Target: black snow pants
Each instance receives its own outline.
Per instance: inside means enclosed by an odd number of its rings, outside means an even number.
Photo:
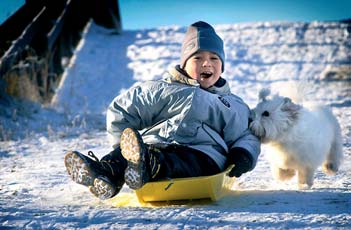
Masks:
[[[156,177],[151,180],[154,181],[171,178],[180,178],[193,177],[213,175],[219,173],[220,173],[220,169],[213,159],[206,154],[198,150],[193,149],[188,147],[179,145],[171,144],[172,145],[162,146],[146,145],[148,150],[148,154],[154,154],[160,165],[160,169]],[[119,147],[102,158],[101,160],[110,160],[112,159],[117,161],[116,166],[120,167],[121,172],[125,170],[127,166],[127,161],[123,157],[121,153]],[[119,177],[114,179],[120,179]]]

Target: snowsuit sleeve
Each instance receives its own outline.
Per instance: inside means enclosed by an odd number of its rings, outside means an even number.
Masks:
[[[118,96],[113,100],[108,108],[106,118],[108,137],[109,141],[113,148],[116,148],[119,144],[122,131],[126,128],[130,127],[139,130],[149,128],[179,113],[179,108],[182,108],[183,98],[177,97],[175,92],[176,88],[166,83],[158,82],[147,82],[140,85],[133,87],[124,93]]]
[[[252,165],[251,170],[255,167],[261,150],[260,147],[261,143],[259,139],[254,135],[252,133],[249,129],[249,116],[250,110],[248,106],[241,100],[235,99],[236,102],[232,112],[235,114],[235,119],[226,127],[232,130],[227,130],[227,134],[226,139],[231,141],[227,141],[227,143],[229,150],[235,148],[242,148],[246,150],[250,157],[252,161]],[[235,135],[236,137],[233,142],[233,139],[227,139],[228,135],[233,136]]]
[[[113,100],[108,108],[106,116],[106,123],[109,141],[113,148],[115,148],[119,145],[120,141],[120,137],[123,130],[129,127],[140,130],[147,126],[151,124],[155,116],[156,108],[154,108],[153,104],[156,104],[155,99],[157,97],[148,96],[140,86],[135,86],[118,96]]]
[[[251,170],[254,168],[255,168],[260,152],[260,142],[258,138],[251,133],[251,131],[247,130],[246,130],[240,138],[232,145],[231,149],[238,147],[247,150],[247,153],[249,153],[252,161],[252,166],[250,170]]]

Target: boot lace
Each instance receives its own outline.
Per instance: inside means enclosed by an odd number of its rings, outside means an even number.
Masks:
[[[95,160],[95,161],[100,162],[100,161],[95,155],[92,151],[88,151],[88,155]]]

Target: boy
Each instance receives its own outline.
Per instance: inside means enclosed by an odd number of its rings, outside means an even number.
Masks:
[[[181,63],[167,72],[162,80],[146,82],[131,88],[125,93],[115,98],[110,105],[107,112],[107,129],[110,141],[114,150],[99,161],[92,152],[89,152],[90,158],[76,151],[68,152],[65,157],[65,163],[68,173],[75,182],[88,186],[93,194],[101,199],[107,199],[117,195],[125,182],[131,189],[140,189],[146,182],[169,178],[193,177],[211,175],[221,172],[230,164],[236,164],[229,175],[238,177],[254,168],[260,151],[260,141],[248,130],[249,116],[249,108],[241,99],[231,93],[227,81],[220,76],[224,70],[225,57],[222,40],[216,33],[213,27],[205,22],[199,21],[189,27],[182,45],[181,58]]]

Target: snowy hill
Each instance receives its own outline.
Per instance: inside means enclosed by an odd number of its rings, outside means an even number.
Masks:
[[[223,25],[215,25],[216,30],[224,40],[226,55],[225,71],[223,75],[229,82],[233,92],[239,95],[252,107],[256,106],[258,90],[263,87],[270,87],[274,90],[283,92],[289,81],[299,82],[308,81],[309,90],[308,101],[330,105],[342,128],[345,160],[338,175],[327,177],[319,170],[315,177],[315,186],[309,190],[296,190],[295,180],[284,183],[275,182],[272,178],[265,154],[269,150],[264,146],[256,169],[238,179],[231,195],[215,203],[200,203],[194,202],[154,208],[139,206],[130,188],[124,187],[120,196],[120,208],[111,207],[111,202],[101,202],[94,197],[82,186],[74,184],[66,174],[62,159],[66,150],[75,149],[84,152],[91,150],[101,157],[110,150],[105,135],[105,109],[114,97],[138,81],[158,79],[168,67],[178,64],[181,44],[186,28],[173,26],[149,30],[125,31],[119,36],[93,24],[87,27],[86,34],[66,72],[51,106],[44,107],[27,103],[12,107],[1,105],[0,141],[0,227],[27,228],[31,229],[46,228],[60,229],[67,228],[104,229],[238,229],[242,228],[251,229],[351,229],[351,109],[351,24],[345,22],[277,23],[254,23]]]
[[[289,80],[342,80],[350,79],[351,45],[350,24],[313,22],[315,23],[263,23],[224,25],[217,26],[216,30],[223,39],[225,44],[226,59],[224,77],[229,80],[236,88],[248,89],[246,93],[237,92],[240,95],[253,94],[255,99],[257,92],[255,88],[247,88],[247,84],[255,82],[260,84],[250,84],[255,87],[261,84],[279,82]],[[58,93],[55,103],[75,113],[80,113],[84,112],[97,113],[104,111],[110,100],[124,88],[128,88],[134,81],[141,81],[158,79],[168,67],[178,64],[181,44],[186,28],[182,27],[167,27],[156,30],[127,31],[121,36],[109,36],[109,32],[93,27],[85,40],[84,49],[79,51],[74,66],[66,74],[70,77]],[[253,100],[249,96],[246,100]]]

